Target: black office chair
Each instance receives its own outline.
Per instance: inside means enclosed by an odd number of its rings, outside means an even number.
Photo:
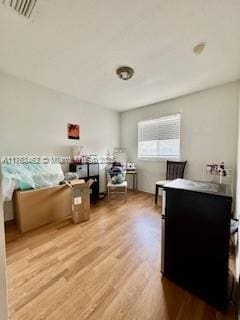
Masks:
[[[188,161],[167,161],[166,180],[164,180],[156,182],[155,197],[155,204],[157,204],[158,197],[159,193],[159,188],[163,188],[164,184],[165,184],[171,180],[173,180],[179,178],[183,178],[184,176],[184,172],[187,162]]]

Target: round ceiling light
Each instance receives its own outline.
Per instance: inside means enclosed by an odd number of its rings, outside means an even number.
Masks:
[[[121,66],[123,67],[119,67],[116,71],[117,74],[119,78],[123,80],[127,80],[131,79],[134,73],[134,71],[131,67],[125,66]]]

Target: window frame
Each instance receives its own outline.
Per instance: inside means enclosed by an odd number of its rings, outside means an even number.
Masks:
[[[182,124],[181,119],[182,121],[182,117],[181,113],[175,113],[177,114],[173,114],[162,116],[158,118],[154,118],[146,120],[138,121],[138,126],[137,145],[137,157],[139,161],[153,161],[151,162],[158,161],[162,161],[164,162],[168,160],[173,161],[179,161],[181,158],[181,149],[182,143],[181,131]],[[160,120],[166,118],[176,117],[179,116],[179,124],[180,122],[179,129],[179,154],[176,156],[162,156],[160,155],[152,157],[153,156],[140,156],[139,153],[139,146],[140,140],[139,142],[140,123],[147,122],[155,121],[156,120]]]

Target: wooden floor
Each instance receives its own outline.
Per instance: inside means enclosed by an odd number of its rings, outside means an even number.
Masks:
[[[199,299],[162,277],[160,273],[160,207],[155,207],[153,196],[139,192],[130,194],[127,204],[120,200],[113,200],[109,202],[101,200],[97,206],[92,209],[91,220],[79,225],[73,225],[70,220],[49,225],[21,236],[17,234],[15,225],[6,227],[8,280],[9,292],[10,319],[15,320],[19,319],[30,320],[44,319],[59,320],[82,320],[86,319],[103,320],[194,320],[235,319],[232,307],[226,315],[219,313]]]

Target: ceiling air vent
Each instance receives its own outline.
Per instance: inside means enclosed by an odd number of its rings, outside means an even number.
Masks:
[[[3,0],[3,4],[4,4],[9,7],[20,15],[25,16],[23,17],[30,18],[32,14],[32,13],[37,2],[37,0]]]

